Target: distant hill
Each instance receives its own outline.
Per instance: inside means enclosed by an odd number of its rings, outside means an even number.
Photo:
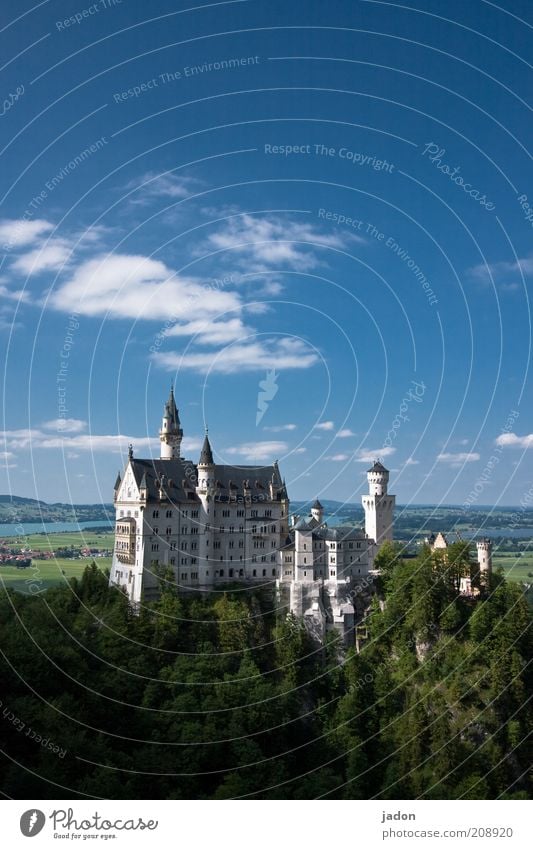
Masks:
[[[34,523],[39,522],[71,522],[102,521],[114,519],[114,508],[112,504],[76,504],[54,503],[50,504],[36,499],[7,495],[0,495],[0,524]]]

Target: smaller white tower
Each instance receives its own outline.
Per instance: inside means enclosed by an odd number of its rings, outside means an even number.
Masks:
[[[395,496],[388,494],[389,471],[377,460],[367,474],[367,478],[369,486],[369,495],[362,495],[362,502],[365,513],[365,529],[367,536],[375,541],[378,546],[386,540],[393,541],[393,516],[395,504]]]
[[[160,458],[164,460],[171,459],[180,459],[180,453],[181,443],[183,436],[183,431],[181,427],[179,416],[174,397],[173,386],[171,385],[169,397],[165,405],[160,433],[159,432],[161,446],[160,451]]]
[[[477,541],[477,556],[479,568],[479,578],[480,586],[487,586],[489,582],[489,578],[492,572],[492,540],[485,538]]]
[[[313,504],[311,508],[311,516],[320,526],[323,522],[323,506],[317,498]]]

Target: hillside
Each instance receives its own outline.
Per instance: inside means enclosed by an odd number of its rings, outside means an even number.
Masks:
[[[0,524],[34,523],[39,522],[69,522],[102,521],[114,518],[114,510],[112,504],[84,504],[48,503],[34,499],[8,495],[0,495]]]

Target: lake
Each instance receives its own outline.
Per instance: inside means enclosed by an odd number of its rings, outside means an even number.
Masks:
[[[99,527],[113,529],[113,523],[108,521],[67,522],[28,523],[10,524],[0,524],[0,537],[7,537],[24,536],[41,533],[48,534],[70,532],[76,532],[88,528],[95,528]]]

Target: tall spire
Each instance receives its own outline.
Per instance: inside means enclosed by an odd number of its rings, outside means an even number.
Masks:
[[[183,433],[175,400],[173,383],[171,384],[169,396],[165,404],[160,433],[161,451],[160,455],[161,459],[176,459],[180,457],[180,449]]]
[[[214,465],[213,455],[207,431],[207,428],[201,452],[199,461],[199,465]]]

